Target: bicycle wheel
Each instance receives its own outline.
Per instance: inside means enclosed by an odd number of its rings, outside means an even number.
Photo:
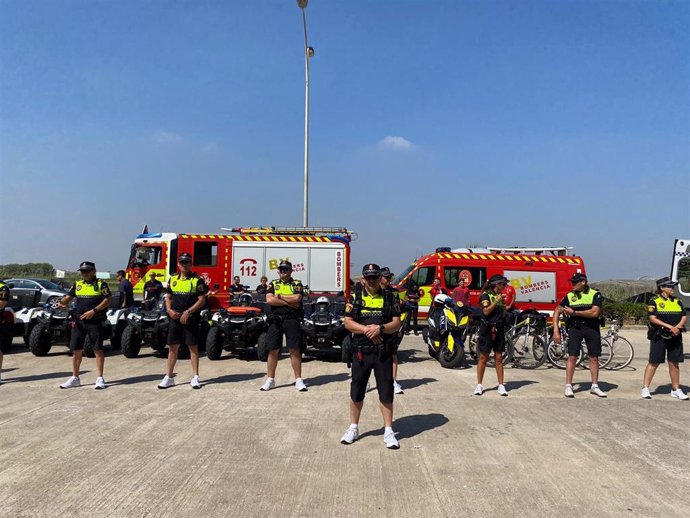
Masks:
[[[557,344],[551,339],[547,348],[547,357],[553,366],[560,369],[566,369],[568,357],[567,343],[564,339],[561,344]],[[576,367],[582,363],[584,356],[582,348],[576,361]]]
[[[601,337],[601,354],[598,359],[599,368],[606,368],[612,360],[613,355],[612,352],[612,348],[610,343],[606,337]],[[582,345],[582,350],[584,354],[581,354],[580,360],[578,362],[578,366],[581,366],[582,368],[589,369],[589,362],[583,361],[588,354],[586,347],[586,343]]]
[[[539,333],[532,331],[530,332],[520,332],[512,336],[512,346],[513,350],[512,359],[514,365],[519,368],[530,369],[535,369],[541,366],[545,362],[547,355],[545,340]]]
[[[512,342],[510,339],[510,332],[505,334],[504,344],[505,342],[505,350],[503,354],[502,361],[502,365],[506,365],[512,360],[513,356],[513,347]],[[487,366],[494,368],[496,365],[495,359],[493,350],[489,354],[489,359],[487,362]]]
[[[611,340],[612,358],[607,368],[611,370],[619,370],[629,366],[634,357],[634,350],[630,342],[626,339],[620,336],[614,336]]]

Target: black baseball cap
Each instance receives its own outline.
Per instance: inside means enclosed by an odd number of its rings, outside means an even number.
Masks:
[[[385,267],[381,268],[381,276],[384,277],[392,277],[395,275],[390,271],[389,267]]]
[[[381,277],[382,272],[380,267],[376,264],[372,263],[370,264],[366,264],[362,269],[362,273],[363,277]]]
[[[575,272],[569,280],[572,284],[578,283],[582,281],[586,281],[588,277],[584,274],[580,272]]]
[[[293,267],[291,262],[286,260],[282,261],[281,261],[278,266],[278,270],[292,270]]]
[[[489,281],[489,285],[496,285],[502,283],[508,284],[509,282],[507,278],[502,275],[498,274],[492,275]]]
[[[674,287],[678,285],[680,283],[677,281],[673,281],[670,277],[666,276],[668,277],[663,277],[657,280],[656,279],[656,284],[657,288],[664,287]]]
[[[88,271],[95,270],[96,268],[94,263],[89,261],[83,261],[80,265],[78,269],[78,271]]]
[[[178,262],[181,263],[191,263],[192,261],[192,257],[189,253],[183,252],[185,253],[180,254],[178,258]]]

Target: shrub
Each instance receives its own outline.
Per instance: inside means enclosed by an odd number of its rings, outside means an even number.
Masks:
[[[606,301],[603,303],[602,310],[603,316],[607,318],[622,318],[625,322],[630,323],[643,324],[647,322],[647,308],[645,304],[640,304],[624,302],[616,302]]]

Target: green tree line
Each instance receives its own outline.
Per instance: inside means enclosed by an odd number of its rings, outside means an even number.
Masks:
[[[23,264],[10,264],[0,265],[0,278],[27,277],[52,278],[54,275],[55,269],[52,264],[46,263],[27,263]]]

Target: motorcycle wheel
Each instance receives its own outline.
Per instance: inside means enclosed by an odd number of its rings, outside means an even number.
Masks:
[[[465,351],[461,343],[456,343],[453,351],[448,350],[447,339],[440,348],[437,358],[442,367],[450,369],[461,367],[463,365],[465,358]]]
[[[29,350],[36,356],[46,356],[52,347],[52,340],[49,334],[47,325],[43,323],[37,323],[32,330],[29,339]]]
[[[138,356],[141,348],[141,337],[132,326],[127,326],[123,331],[120,342],[122,355],[128,358],[134,358]]]
[[[220,359],[222,354],[223,348],[223,337],[221,332],[218,327],[212,327],[209,331],[206,340],[206,355],[209,360],[215,361]]]
[[[264,332],[259,335],[257,342],[257,356],[260,361],[266,362],[268,358],[269,352],[266,342],[267,333]]]

